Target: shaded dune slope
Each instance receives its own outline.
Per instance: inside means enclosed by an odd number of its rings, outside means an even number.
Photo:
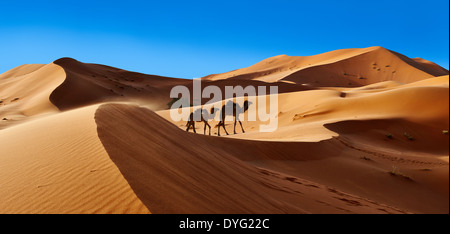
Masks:
[[[70,58],[63,58],[53,62],[63,68],[66,74],[66,78],[64,82],[51,93],[50,98],[51,102],[61,110],[65,110],[96,103],[107,101],[138,101],[151,103],[155,103],[155,109],[167,107],[160,103],[165,103],[169,100],[167,90],[168,88],[180,83],[186,83],[183,79],[170,78],[131,72],[107,66],[95,64],[86,64]]]
[[[404,119],[380,119],[378,120],[349,120],[325,125],[326,128],[338,133],[341,138],[346,140],[356,147],[369,149],[373,151],[396,153],[402,155],[420,155],[420,153],[426,153],[432,159],[431,155],[442,156],[448,156],[449,152],[449,140],[447,135],[443,134],[443,130],[449,127],[434,127],[408,121]]]
[[[427,66],[428,69],[427,72],[434,75],[435,76],[439,76],[448,75],[448,70],[433,62],[420,58],[413,58],[414,61],[422,65],[422,69],[425,70]]]

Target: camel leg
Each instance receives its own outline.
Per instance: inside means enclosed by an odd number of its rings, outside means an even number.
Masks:
[[[236,134],[236,129],[237,119],[235,119],[234,124],[234,134]]]
[[[205,127],[208,126],[209,130],[209,135],[211,135],[211,126],[207,123],[209,122],[205,122]]]
[[[195,121],[193,121],[192,124],[193,130],[195,134],[196,132],[195,125]]]
[[[187,124],[187,128],[186,130],[188,133],[190,128],[193,124],[193,113],[191,113],[188,119]],[[194,130],[195,132],[195,127]]]
[[[227,135],[229,135],[229,134],[226,129],[225,127],[225,123],[223,121],[222,125]]]
[[[220,127],[224,127],[223,128],[228,136],[229,134],[226,129],[225,126],[224,121],[221,121],[218,126],[218,136],[220,136]]]
[[[188,132],[190,128],[191,124],[191,122],[188,122],[187,125],[186,131]]]
[[[204,135],[206,135],[206,132],[207,122],[203,122],[205,123],[204,126]]]
[[[244,129],[240,120],[239,119],[239,123],[241,127],[243,133],[245,133]]]

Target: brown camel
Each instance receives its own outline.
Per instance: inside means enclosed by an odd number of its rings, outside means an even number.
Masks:
[[[218,125],[218,136],[220,136],[220,127],[224,127],[223,128],[228,136],[229,135],[225,127],[225,117],[228,115],[232,116],[231,115],[235,118],[234,125],[234,134],[236,134],[236,124],[238,121],[240,125],[243,133],[245,133],[244,129],[241,122],[239,118],[240,113],[245,113],[248,109],[250,104],[252,103],[247,100],[245,100],[243,104],[243,107],[241,107],[237,104],[231,101],[230,101],[225,105],[223,105],[221,110],[220,117],[220,121]],[[228,110],[232,109],[232,113],[230,113],[226,112],[227,108],[228,106]]]
[[[211,107],[210,112],[209,114],[208,111],[204,109],[198,109],[191,113],[189,117],[188,121],[186,125],[187,127],[186,131],[188,132],[191,126],[192,126],[194,133],[196,133],[195,124],[195,122],[204,122],[204,135],[206,135],[206,127],[210,128],[209,129],[209,135],[211,135],[211,127],[208,123],[208,120],[213,119],[215,116],[216,111],[218,111],[218,108]],[[194,113],[200,115],[200,120],[196,121],[195,119],[194,121]]]

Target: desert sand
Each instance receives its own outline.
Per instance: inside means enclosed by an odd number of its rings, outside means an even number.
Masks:
[[[233,122],[225,122],[229,135],[217,136],[217,120],[210,120],[212,136],[203,135],[203,123],[196,123],[197,133],[186,132],[186,121],[172,121],[168,107],[170,90],[177,85],[183,85],[192,90],[192,80],[141,74],[103,65],[85,63],[69,58],[59,59],[49,64],[32,64],[20,66],[0,75],[0,213],[372,213],[449,213],[449,72],[435,63],[419,58],[412,59],[381,47],[345,49],[312,56],[298,57],[283,55],[267,59],[249,67],[203,77],[203,86],[216,85],[222,90],[227,86],[278,86],[277,131],[259,133],[259,127],[264,121],[243,121],[244,134],[237,125],[237,134],[233,134]],[[262,107],[256,102],[246,116]],[[211,108],[207,105],[190,107],[190,111],[199,108]],[[217,103],[221,105],[230,100],[223,100]]]

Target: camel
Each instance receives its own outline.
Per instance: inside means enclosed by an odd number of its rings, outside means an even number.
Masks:
[[[229,134],[225,127],[225,118],[227,115],[231,115],[235,118],[234,125],[234,134],[236,134],[236,124],[238,121],[240,125],[243,133],[245,133],[244,129],[241,122],[239,118],[240,113],[245,113],[249,108],[249,104],[253,104],[247,100],[245,100],[243,104],[243,107],[240,107],[239,104],[233,103],[235,102],[230,101],[225,105],[223,105],[221,110],[220,117],[220,121],[218,125],[218,136],[220,136],[220,127],[224,127],[223,128],[228,136]],[[226,113],[227,105],[230,109],[232,104],[232,113]]]
[[[209,129],[209,135],[211,135],[211,127],[208,123],[208,120],[214,119],[216,112],[220,109],[212,107],[210,110],[210,113],[208,113],[208,111],[204,109],[196,109],[193,113],[192,111],[190,115],[188,121],[186,125],[187,127],[186,131],[188,132],[191,126],[192,126],[194,133],[196,133],[195,124],[195,122],[204,122],[204,135],[206,135],[206,127],[210,128]],[[194,114],[199,114],[201,119],[199,121],[195,121],[194,118]]]

